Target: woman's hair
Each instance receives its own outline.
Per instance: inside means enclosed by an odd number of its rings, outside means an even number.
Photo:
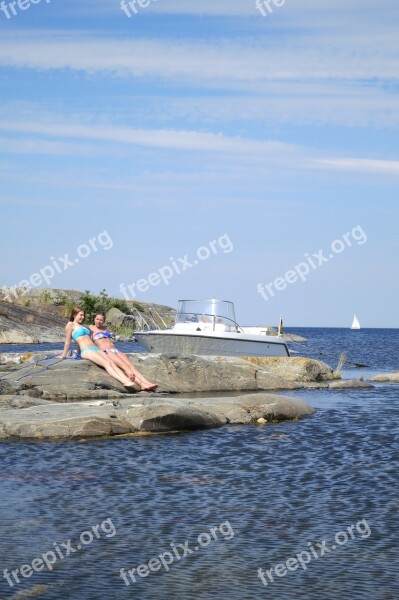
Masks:
[[[70,322],[74,321],[75,318],[78,313],[81,312],[85,313],[85,311],[83,308],[76,306],[72,309],[69,320]]]
[[[104,312],[100,311],[99,311],[95,313],[95,317],[99,316],[99,315],[103,317],[105,321],[106,317],[106,316]]]

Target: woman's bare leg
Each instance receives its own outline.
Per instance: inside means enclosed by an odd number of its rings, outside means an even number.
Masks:
[[[121,353],[116,354],[108,350],[107,356],[110,360],[124,371],[129,378],[133,381],[135,380],[135,375],[130,362],[126,357],[121,356]]]
[[[155,390],[159,385],[150,382],[146,379],[130,361],[124,353],[120,352],[116,354],[112,352],[109,352],[108,356],[112,362],[113,362],[124,370],[128,376],[133,376],[135,381],[141,386],[142,390],[146,391]]]
[[[139,371],[135,366],[131,364],[131,368],[133,372],[135,379],[135,381],[141,385],[143,390],[146,391],[152,391],[158,388],[158,385],[154,383],[149,382]]]
[[[82,358],[85,358],[98,365],[104,368],[110,376],[120,382],[123,386],[127,387],[131,387],[133,389],[137,389],[137,386],[124,374],[122,370],[112,363],[107,357],[102,355],[100,352],[96,352],[92,350],[88,350],[83,354]]]

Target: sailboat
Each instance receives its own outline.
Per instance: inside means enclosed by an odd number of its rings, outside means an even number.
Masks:
[[[355,314],[353,320],[351,327],[352,330],[359,330],[360,328],[360,323]]]

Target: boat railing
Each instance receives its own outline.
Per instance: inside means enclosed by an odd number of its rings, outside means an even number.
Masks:
[[[159,331],[171,328],[170,327],[159,312],[155,307],[149,307],[148,312],[144,314],[135,307],[131,307],[131,313],[134,317],[136,323],[135,330],[138,331],[152,331],[154,330]],[[173,311],[173,316],[175,315],[175,311]]]
[[[222,315],[217,315],[206,313],[180,312],[176,314],[175,326],[184,323],[188,324],[207,325],[211,325],[213,331],[216,331],[218,325],[225,325],[230,327],[234,327],[234,331],[243,333],[242,328],[234,320],[229,318]],[[192,317],[189,320],[188,317]]]
[[[134,307],[130,310],[137,324],[137,329],[142,330],[151,330],[153,327],[153,323],[152,325],[151,321],[155,322],[151,315],[150,319],[145,317],[143,314]],[[156,325],[155,323],[156,328],[158,328]]]
[[[160,314],[156,309],[155,307],[150,307],[149,310],[150,314],[155,313],[156,317],[160,320],[162,324],[164,329],[167,329],[168,327],[166,323]],[[160,329],[159,325],[157,328]],[[154,319],[153,319],[154,321],[156,320]]]

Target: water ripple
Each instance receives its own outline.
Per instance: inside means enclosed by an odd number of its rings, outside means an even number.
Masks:
[[[4,442],[0,444],[1,466],[0,506],[2,517],[2,535],[0,539],[1,570],[19,568],[70,539],[75,548],[82,533],[110,519],[116,535],[101,531],[100,538],[54,564],[53,571],[40,571],[11,588],[3,578],[0,583],[0,598],[32,597],[47,600],[89,600],[137,598],[141,600],[250,600],[261,597],[277,600],[397,600],[399,587],[397,546],[399,514],[397,475],[399,468],[399,401],[397,387],[384,384],[373,389],[346,391],[297,391],[295,395],[318,407],[316,414],[300,422],[263,426],[240,426],[169,436],[143,437],[87,443],[36,443]],[[198,545],[198,535],[224,523],[217,540],[170,565],[170,570],[161,569],[126,585],[120,575],[120,569],[134,569],[187,540],[191,549]],[[324,542],[337,548],[283,576],[262,583],[257,574],[259,567],[266,571]],[[354,537],[341,546],[335,540],[335,534],[357,524],[352,530]],[[235,535],[229,539],[228,533],[227,520]]]

